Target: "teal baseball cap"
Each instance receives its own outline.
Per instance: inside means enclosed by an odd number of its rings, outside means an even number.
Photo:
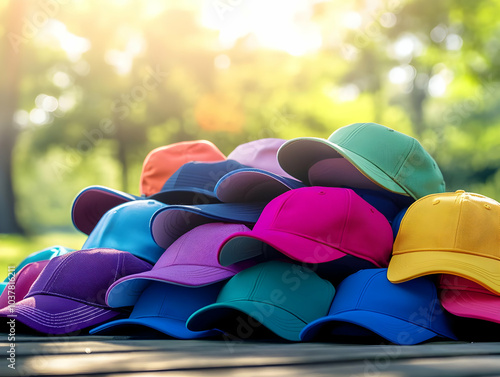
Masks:
[[[253,330],[245,332],[248,338],[253,331],[258,332],[261,325],[280,337],[292,341],[300,341],[300,331],[309,323],[327,314],[335,293],[335,289],[331,283],[319,277],[314,271],[300,265],[279,261],[268,261],[248,268],[234,275],[221,290],[215,303],[198,310],[189,317],[186,324],[187,328],[192,331],[201,331],[215,329],[243,338],[239,331],[238,326],[232,326],[246,320],[253,325]]]
[[[395,193],[413,197],[417,199],[432,193],[440,193],[445,191],[445,183],[441,172],[436,162],[432,157],[415,138],[376,123],[356,123],[339,128],[326,140],[321,138],[303,137],[292,139],[283,144],[278,151],[277,156],[280,166],[289,174],[307,184],[315,186],[348,187],[371,189],[385,189]]]

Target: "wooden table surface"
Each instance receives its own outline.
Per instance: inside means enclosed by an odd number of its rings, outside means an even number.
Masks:
[[[455,342],[432,342],[412,346],[321,343],[292,343],[218,340],[184,340],[144,338],[121,336],[93,336],[51,337],[15,336],[15,369],[8,367],[10,346],[5,335],[1,343],[0,376],[110,376],[114,377],[161,376],[260,376],[361,376],[368,377],[385,376],[389,377],[408,376],[500,376],[500,342],[481,342],[477,343]]]

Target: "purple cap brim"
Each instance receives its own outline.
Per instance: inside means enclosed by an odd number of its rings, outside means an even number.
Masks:
[[[151,281],[157,281],[191,287],[200,287],[222,281],[230,278],[235,275],[235,271],[229,268],[210,266],[184,265],[173,265],[147,271],[143,273],[126,276],[118,280],[111,285],[107,291],[106,300],[107,304],[111,307],[115,307],[130,306],[135,304],[141,294]]]
[[[88,305],[83,303],[57,296],[43,295],[36,295],[24,299],[16,303],[11,312],[11,308],[7,307],[0,310],[0,317],[8,317],[14,314],[16,315],[15,319],[21,322],[25,325],[39,332],[50,334],[65,334],[70,333],[101,324],[121,314],[120,312],[101,307]]]

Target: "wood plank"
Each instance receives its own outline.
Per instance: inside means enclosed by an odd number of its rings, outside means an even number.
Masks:
[[[5,376],[24,374],[33,375],[105,374],[142,373],[165,371],[178,371],[224,369],[235,369],[239,373],[248,368],[260,368],[267,366],[276,370],[283,367],[287,370],[304,367],[317,369],[326,364],[343,365],[348,367],[359,365],[395,365],[421,361],[431,358],[440,359],[463,357],[471,360],[487,358],[494,355],[496,360],[500,360],[500,343],[476,343],[436,342],[413,346],[336,344],[330,343],[283,343],[211,341],[205,340],[192,341],[164,339],[142,340],[111,337],[79,337],[80,341],[67,341],[69,337],[49,338],[41,337],[37,343],[34,338],[16,345],[16,353],[17,371],[6,371]]]

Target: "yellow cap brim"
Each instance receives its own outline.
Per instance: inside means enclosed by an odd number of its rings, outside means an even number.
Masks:
[[[392,257],[389,264],[387,274],[388,280],[394,283],[401,283],[421,276],[441,273],[456,275],[474,281],[489,290],[500,295],[500,260],[478,255],[474,255],[458,251],[446,250],[440,250],[438,251],[412,251],[394,255]]]

